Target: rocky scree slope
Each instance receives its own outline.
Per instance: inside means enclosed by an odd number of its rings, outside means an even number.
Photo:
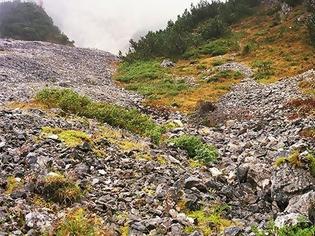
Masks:
[[[0,39],[0,103],[11,101],[24,100],[33,96],[36,91],[46,86],[65,87],[74,89],[95,99],[117,103],[121,105],[131,105],[132,102],[140,98],[115,86],[111,79],[111,76],[114,70],[113,64],[119,60],[112,54],[98,50],[87,49],[65,46],[43,42],[30,42]]]
[[[301,130],[315,127],[314,117],[310,114],[299,117],[290,118],[295,109],[286,105],[291,99],[308,97],[300,91],[298,84],[302,81],[314,82],[315,72],[311,70],[301,75],[283,80],[271,85],[261,85],[249,77],[221,99],[215,106],[214,111],[202,114],[209,119],[222,121],[212,128],[198,125],[178,113],[168,115],[168,119],[155,117],[159,123],[175,122],[178,127],[170,129],[166,135],[170,137],[186,134],[199,135],[207,142],[216,146],[220,154],[217,162],[206,166],[191,161],[185,152],[166,144],[158,147],[145,139],[96,121],[71,115],[64,116],[63,112],[57,109],[14,109],[4,105],[0,112],[0,235],[36,235],[55,230],[71,209],[83,208],[99,216],[106,226],[117,235],[253,235],[251,225],[265,227],[270,219],[275,219],[278,226],[289,225],[302,217],[314,224],[314,178],[311,174],[307,157],[314,144],[314,140],[303,138],[299,135]],[[79,49],[34,42],[3,41],[2,59],[13,62],[1,65],[3,103],[9,100],[27,100],[34,94],[31,88],[38,89],[46,85],[66,85],[96,99],[124,104],[137,103],[138,97],[116,88],[110,78],[111,71],[105,63],[117,60],[105,53],[91,50]],[[74,193],[79,189],[80,193],[71,195],[67,199],[51,198],[47,182],[50,178],[59,180],[61,175],[70,182]],[[275,165],[276,159],[290,157],[297,149],[300,165],[294,165],[285,159],[280,165]],[[84,78],[99,76],[95,84],[88,84]],[[53,59],[58,53],[62,53],[63,62]],[[26,55],[33,65],[23,56],[23,63],[13,63],[21,61],[21,54]],[[234,64],[235,71],[245,66]],[[250,68],[244,68],[250,77]],[[45,67],[40,64],[46,61]]]

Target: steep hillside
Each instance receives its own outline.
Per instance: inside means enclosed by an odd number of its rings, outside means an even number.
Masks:
[[[101,236],[314,236],[315,232],[315,90],[314,50],[311,43],[308,26],[311,14],[300,1],[288,1],[294,8],[275,0],[264,1],[265,5],[256,5],[259,1],[243,0],[209,5],[204,1],[179,18],[180,23],[170,23],[170,32],[161,32],[156,35],[173,35],[174,25],[191,22],[189,34],[198,34],[197,29],[209,33],[204,26],[223,25],[227,28],[219,37],[203,40],[186,48],[184,53],[172,58],[175,62],[156,55],[146,55],[142,58],[135,52],[121,60],[109,53],[98,50],[78,48],[45,42],[0,39],[0,235]],[[217,11],[212,12],[215,19],[206,19],[214,5]],[[157,49],[149,53],[161,53]],[[132,92],[119,87],[123,85]],[[162,53],[169,53],[168,48]]]
[[[5,1],[0,3],[0,38],[11,38],[21,40],[29,40],[44,41],[68,45],[73,45],[74,42],[70,41],[67,36],[60,31],[58,27],[54,25],[53,21],[47,14],[44,9],[32,2],[23,2],[14,0],[16,1]]]
[[[238,62],[254,69],[254,78],[261,83],[269,83],[301,73],[314,67],[315,63],[314,58],[315,48],[311,43],[309,27],[312,11],[309,7],[301,2],[294,7],[290,7],[285,4],[276,4],[266,3],[254,8],[255,13],[251,12],[251,16],[244,16],[229,26],[228,32],[208,40],[202,40],[195,46],[190,47],[181,55],[174,58],[176,62],[175,67],[163,68],[159,66],[163,58],[154,56],[139,58],[133,61],[132,57],[137,53],[137,49],[131,49],[131,53],[127,54],[125,61],[118,70],[116,78],[122,85],[128,89],[136,91],[147,97],[147,104],[159,107],[163,106],[184,112],[192,112],[200,101],[216,101],[230,89],[232,85],[238,83],[245,75],[229,71],[234,67],[228,68],[222,73],[220,65],[231,62]],[[154,86],[158,86],[163,89],[156,90]]]

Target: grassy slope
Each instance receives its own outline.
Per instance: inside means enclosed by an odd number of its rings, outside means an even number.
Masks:
[[[268,78],[261,80],[262,83],[269,83],[274,82],[284,77],[293,76],[309,69],[314,68],[315,62],[315,48],[309,45],[307,29],[305,23],[296,21],[298,17],[308,14],[303,6],[300,6],[291,11],[281,22],[276,13],[271,14],[270,10],[261,9],[256,15],[243,20],[238,24],[231,27],[235,37],[239,41],[240,47],[238,51],[233,51],[221,56],[213,56],[199,55],[194,59],[181,60],[177,62],[176,67],[164,71],[168,79],[174,79],[180,77],[195,77],[195,86],[189,85],[178,90],[174,93],[172,85],[165,90],[156,89],[150,90],[150,95],[143,93],[143,88],[153,83],[155,88],[162,86],[164,82],[162,78],[152,78],[148,80],[141,78],[121,83],[124,87],[141,92],[147,97],[146,103],[155,107],[166,106],[184,112],[189,112],[193,110],[198,102],[202,100],[216,101],[229,90],[232,86],[241,80],[238,78],[223,78],[218,81],[209,83],[205,82],[203,78],[215,74],[214,64],[230,61],[236,61],[252,67],[255,62],[264,61],[271,62],[274,75]],[[246,54],[242,53],[247,44],[252,49]],[[116,77],[118,78],[125,75],[119,71]]]

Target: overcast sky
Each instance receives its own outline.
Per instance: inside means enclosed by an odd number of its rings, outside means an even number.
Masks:
[[[183,12],[184,8],[189,8],[191,3],[196,3],[200,0],[44,0],[44,8],[63,32],[67,34],[71,39],[75,41],[77,46],[103,49],[115,53],[119,50],[125,50],[128,46],[129,39],[140,33],[149,29],[157,29],[165,26],[169,19],[176,19],[177,15]]]

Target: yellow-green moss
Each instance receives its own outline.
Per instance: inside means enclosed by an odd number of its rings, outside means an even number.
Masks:
[[[51,235],[62,236],[71,236],[69,235],[78,236],[111,236],[113,235],[109,230],[104,227],[100,218],[88,213],[85,209],[80,208],[70,212],[63,220],[59,222],[53,231]]]
[[[200,162],[202,161],[190,159],[189,162],[189,166],[192,168],[199,168],[205,165],[203,164],[205,163]]]
[[[287,162],[287,158],[285,157],[281,157],[277,158],[274,164],[275,167],[279,167]]]
[[[205,235],[212,235],[213,232],[217,233],[221,232],[227,227],[231,226],[233,223],[229,220],[223,218],[222,216],[222,212],[227,207],[223,206],[220,206],[213,209],[203,209],[196,211],[191,211],[187,213],[187,216],[193,218],[197,224],[197,225],[186,227],[185,230],[187,233],[191,233],[194,231],[200,231]]]
[[[91,142],[89,135],[82,131],[76,130],[64,130],[59,128],[47,127],[43,127],[42,129],[42,133],[45,137],[46,136],[53,134],[58,135],[58,138],[63,142],[69,147],[75,147],[79,145],[83,144],[83,142]]]
[[[7,178],[7,184],[5,194],[8,194],[9,195],[19,188],[23,186],[23,183],[16,178],[12,176],[11,176]]]
[[[167,165],[168,163],[167,158],[163,155],[159,155],[159,157],[158,155],[156,159],[157,161],[158,162],[162,165]]]
[[[145,161],[151,161],[152,160],[152,156],[150,154],[146,153],[140,153],[136,155],[136,160]]]
[[[129,226],[127,225],[123,226],[120,228],[120,230],[121,236],[129,236]]]

